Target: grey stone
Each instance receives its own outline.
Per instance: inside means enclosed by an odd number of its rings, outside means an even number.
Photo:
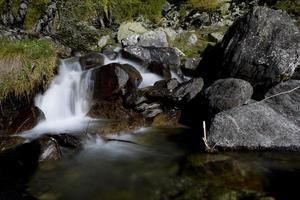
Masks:
[[[254,103],[239,107],[234,108],[220,113],[216,115],[209,130],[208,141],[209,144],[218,148],[227,149],[238,149],[242,148],[249,149],[275,149],[296,150],[300,149],[300,98],[300,89],[288,93],[284,93],[278,96],[267,99],[263,101]],[[293,80],[277,85],[268,92],[267,97],[271,95],[277,94],[288,91],[300,85],[300,81],[296,80]]]
[[[285,11],[275,10],[265,7],[255,7],[251,12],[235,21],[235,22],[226,34],[222,42],[220,51],[222,56],[218,70],[219,77],[231,77],[240,78],[250,82],[254,88],[264,90],[275,84],[292,76],[297,66],[300,66],[300,34],[299,30],[294,24],[292,20]]]
[[[205,98],[207,102],[208,108],[211,114],[215,114],[222,111],[227,110],[231,108],[243,105],[246,102],[251,99],[251,97],[253,93],[253,89],[251,85],[251,84],[246,81],[239,79],[231,78],[227,78],[229,79],[222,79],[218,80],[205,90]]]
[[[122,24],[121,24],[119,28],[117,36],[119,43],[121,43],[123,39],[125,39],[133,35],[142,34],[146,32],[147,32],[147,30],[141,23],[135,22],[127,22]]]
[[[154,62],[165,64],[170,66],[170,68],[176,68],[180,66],[180,58],[177,52],[174,48],[166,47],[147,47],[133,46],[129,46],[123,49],[123,55],[128,58],[135,58],[145,63],[149,63]]]
[[[193,34],[190,35],[188,39],[188,45],[192,46],[196,44],[198,40],[198,39],[197,35],[193,33]]]
[[[106,46],[107,45],[109,40],[110,40],[110,35],[104,35],[106,36],[102,36],[99,40],[97,44],[98,44],[98,47],[102,48]]]
[[[215,32],[213,33],[209,33],[209,35],[208,35],[210,40],[213,42],[216,42],[217,43],[222,41],[224,34],[223,33]]]
[[[181,85],[174,89],[171,95],[171,100],[176,103],[186,103],[190,101],[197,96],[201,92],[204,85],[203,79],[201,78],[194,78],[190,80],[181,84]]]
[[[140,36],[138,44],[140,46],[147,47],[151,46],[156,47],[167,47],[169,46],[166,34],[164,31],[156,30],[158,31],[150,31],[145,33]]]

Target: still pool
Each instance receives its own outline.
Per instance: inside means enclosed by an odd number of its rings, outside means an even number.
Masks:
[[[171,199],[180,200],[209,199],[223,200],[248,199],[270,200],[275,199],[297,199],[300,176],[300,154],[289,152],[233,152],[209,154],[200,152],[195,148],[196,142],[189,130],[171,129],[151,129],[140,130],[134,134],[124,134],[120,136],[114,136],[118,141],[104,142],[100,137],[91,137],[85,141],[83,150],[77,151],[64,150],[64,160],[42,164],[30,180],[28,192],[39,199],[65,199],[136,200],[167,200]]]

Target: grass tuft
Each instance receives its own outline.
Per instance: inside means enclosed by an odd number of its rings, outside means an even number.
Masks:
[[[17,97],[22,97],[31,95],[39,86],[45,86],[52,77],[53,77],[57,59],[54,45],[50,41],[43,39],[12,41],[5,39],[1,38],[0,41],[0,101],[6,99],[9,95],[13,95]]]

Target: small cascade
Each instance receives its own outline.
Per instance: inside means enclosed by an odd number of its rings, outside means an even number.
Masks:
[[[133,61],[125,58],[123,58],[121,53],[119,53],[117,58],[115,60],[111,60],[107,58],[105,58],[105,64],[115,63],[124,64],[128,64],[132,66],[137,69],[140,73],[143,79],[143,82],[141,83],[139,87],[141,88],[153,85],[155,82],[163,79],[162,77],[150,72],[139,64],[139,63]]]
[[[38,94],[35,99],[35,105],[42,110],[45,116],[45,119],[32,129],[23,133],[24,136],[35,137],[45,133],[52,134],[63,132],[68,132],[79,131],[86,128],[86,122],[90,119],[86,116],[90,108],[90,105],[93,88],[93,84],[91,80],[91,71],[82,71],[78,58],[69,58],[61,61],[59,68],[58,75],[54,78],[47,91],[43,94]]]
[[[91,79],[92,70],[83,71],[78,58],[69,58],[61,61],[58,73],[50,85],[50,86],[44,94],[38,94],[35,99],[35,105],[42,110],[45,116],[45,119],[41,121],[31,130],[23,132],[22,135],[26,137],[32,137],[34,138],[44,134],[71,133],[81,132],[86,129],[90,121],[95,120],[87,116],[91,105],[93,93],[93,82]],[[156,74],[150,72],[138,63],[122,57],[121,53],[119,53],[118,57],[112,61],[105,56],[104,65],[113,63],[128,64],[136,68],[141,74],[143,78],[143,81],[140,86],[141,88],[153,85],[157,81],[164,79]]]

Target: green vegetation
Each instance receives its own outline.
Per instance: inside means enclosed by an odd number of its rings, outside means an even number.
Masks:
[[[187,0],[187,5],[189,8],[193,8],[198,9],[202,11],[212,11],[217,9],[221,6],[221,2],[218,0]]]
[[[300,4],[298,0],[281,0],[277,2],[274,7],[275,8],[287,11],[288,13],[293,14],[299,16],[300,16]]]
[[[114,19],[117,23],[121,23],[127,20],[131,20],[141,15],[155,22],[159,20],[161,16],[162,9],[166,1],[167,0],[83,0],[64,0],[60,9],[60,15],[67,16],[66,18],[81,21],[91,21],[97,17],[102,16],[109,20]]]
[[[193,32],[185,32],[175,39],[175,41],[171,42],[171,46],[179,48],[187,57],[196,57],[202,54],[206,48],[210,45],[215,45],[215,43],[208,37],[209,33],[217,32],[224,33],[227,31],[228,27],[224,26],[225,27],[205,28],[199,29]],[[189,37],[193,34],[197,35],[198,40],[195,45],[189,45],[188,42]]]
[[[13,95],[17,97],[25,96],[32,94],[37,87],[46,85],[53,75],[56,65],[57,58],[54,45],[50,41],[43,39],[26,40],[18,41],[11,41],[7,39],[0,39],[0,101],[4,99],[9,95]]]

